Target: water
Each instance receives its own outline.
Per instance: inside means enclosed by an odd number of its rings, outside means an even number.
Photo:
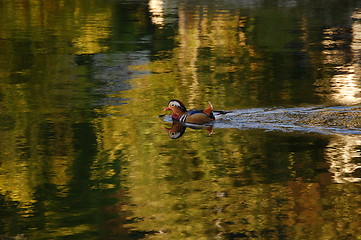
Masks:
[[[95,0],[61,1],[0,1],[0,239],[254,239],[359,239],[361,235],[359,222],[360,200],[360,111],[361,3],[353,0],[315,1],[269,1],[263,0],[225,1],[99,1]],[[160,117],[169,100],[174,98],[184,101],[188,108],[201,108],[211,101],[217,110],[234,110],[231,114],[209,126],[192,126],[185,129],[171,124],[170,116]],[[172,127],[175,132],[184,131],[180,137],[171,140],[168,132]]]

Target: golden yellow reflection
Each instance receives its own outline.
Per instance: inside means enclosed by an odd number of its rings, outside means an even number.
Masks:
[[[355,182],[360,182],[361,178],[356,173],[361,167],[357,160],[361,158],[361,149],[358,147],[361,146],[361,136],[334,136],[331,140],[326,149],[325,153],[328,160],[330,164],[330,171],[333,175],[334,181],[338,183]]]
[[[163,9],[164,1],[162,0],[150,0],[148,4],[149,6],[149,10],[151,14],[151,18],[154,25],[155,24],[161,26],[165,25],[164,24],[164,7]]]
[[[357,76],[355,73],[353,65],[348,67],[340,67],[338,70],[343,72],[335,75],[330,81],[332,90],[333,88],[335,93],[331,93],[331,97],[339,104],[351,105],[361,103],[361,87],[359,79],[360,79],[361,75]]]
[[[327,64],[338,65],[335,69],[337,73],[330,80],[330,87],[332,91],[330,97],[338,104],[352,105],[361,103],[361,70],[360,72],[361,67],[358,60],[361,56],[359,49],[361,49],[361,24],[359,20],[361,19],[361,13],[356,10],[352,16],[354,20],[352,24],[352,42],[351,44],[352,58],[351,62],[347,64],[348,60],[346,58],[349,56],[343,51],[334,46],[345,44],[345,39],[336,40],[332,38],[333,35],[337,35],[337,32],[342,30],[335,28],[329,28],[324,31],[325,39],[323,43],[326,49],[330,48],[333,50],[324,50],[325,59],[323,63]]]
[[[17,201],[21,203],[26,210],[26,206],[30,206],[34,201],[33,197],[34,191],[33,186],[29,180],[28,169],[28,165],[26,162],[20,163],[17,161],[13,161],[17,159],[11,159],[14,160],[10,162],[8,158],[2,165],[1,163],[0,172],[0,183],[1,181],[0,190],[0,194],[5,195],[13,201]],[[11,155],[7,155],[10,159]]]
[[[109,9],[100,13],[96,14],[90,16],[84,20],[85,22],[79,30],[78,37],[73,40],[76,49],[75,54],[91,54],[98,53],[106,51],[109,47],[108,45],[104,45],[100,42],[110,38],[110,32],[111,10]]]
[[[72,177],[70,173],[76,151],[72,145],[73,137],[72,122],[64,119],[74,119],[70,110],[75,108],[74,102],[69,103],[71,89],[81,90],[87,84],[85,78],[79,78],[75,81],[70,77],[85,73],[74,66],[74,55],[71,49],[75,46],[77,50],[75,54],[90,53],[96,53],[108,49],[100,42],[109,37],[109,29],[111,17],[111,9],[106,7],[102,8],[95,7],[95,1],[87,1],[89,9],[79,5],[79,1],[74,2],[29,0],[31,1],[14,0],[1,3],[0,26],[0,34],[3,41],[1,46],[3,57],[11,59],[0,66],[0,75],[1,79],[0,88],[1,95],[0,108],[0,118],[6,122],[1,122],[0,163],[0,195],[5,196],[7,201],[19,203],[17,211],[25,217],[34,215],[34,205],[39,200],[36,194],[45,182],[52,186],[58,197],[67,197],[69,190],[69,186]],[[87,226],[80,226],[59,230],[59,235],[65,232],[79,232],[88,230]],[[46,144],[41,133],[45,126],[54,132]],[[17,42],[23,42],[25,53],[18,53]],[[57,54],[37,54],[51,51]]]

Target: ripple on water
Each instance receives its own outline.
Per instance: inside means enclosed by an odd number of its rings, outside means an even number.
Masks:
[[[360,118],[361,114],[361,108],[357,106],[336,106],[332,107],[316,106],[310,107],[288,108],[258,108],[235,110],[225,115],[212,124],[213,128],[234,128],[243,130],[250,129],[263,129],[266,131],[299,132],[330,134],[361,134],[361,122]],[[169,122],[171,119],[168,115],[164,120]]]

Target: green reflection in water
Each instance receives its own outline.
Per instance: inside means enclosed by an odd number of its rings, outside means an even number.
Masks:
[[[132,204],[127,207],[136,216],[142,216],[141,221],[129,225],[133,228],[158,232],[151,238],[160,239],[175,239],[180,238],[197,239],[207,236],[207,238],[219,237],[228,239],[257,237],[282,239],[295,237],[318,238],[322,236],[355,236],[358,232],[352,222],[357,219],[357,214],[348,211],[358,206],[355,202],[342,206],[338,201],[348,201],[346,195],[335,202],[330,199],[345,191],[356,197],[358,193],[357,186],[346,185],[336,190],[331,183],[332,179],[325,162],[322,150],[329,143],[330,139],[318,136],[266,134],[262,132],[229,130],[215,133],[217,137],[210,137],[195,131],[176,141],[169,142],[165,145],[161,142],[153,147],[164,149],[161,153],[146,151],[142,153],[145,147],[141,143],[136,146],[139,152],[133,158],[128,167],[129,174],[126,185],[129,186]],[[332,216],[331,212],[337,215],[338,210],[343,222],[346,216],[349,224],[353,225],[352,229],[328,232],[327,228],[334,228],[340,221]],[[156,140],[150,137],[152,145],[157,144]],[[331,205],[325,204],[325,201],[330,201]],[[324,217],[326,211],[329,215]]]
[[[156,2],[76,1],[6,1],[0,5],[0,132],[2,137],[0,143],[0,238],[9,239],[245,239],[257,238],[274,239],[322,239],[352,239],[360,236],[358,223],[359,189],[357,174],[360,141],[358,136],[325,136],[316,134],[270,133],[258,130],[216,129],[212,135],[203,130],[189,130],[181,139],[170,140],[164,127],[169,125],[158,118],[169,99],[180,98],[191,108],[200,107],[210,99],[219,110],[269,106],[329,103],[341,104],[344,96],[353,98],[346,103],[358,103],[358,84],[356,80],[359,75],[358,50],[359,14],[357,1],[332,1],[331,5],[318,1],[313,5],[283,1],[266,1],[259,4],[234,5],[228,2],[170,2],[160,9]],[[351,87],[344,90],[345,80]]]

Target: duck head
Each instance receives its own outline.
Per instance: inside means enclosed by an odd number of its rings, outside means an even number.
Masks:
[[[168,107],[163,110],[165,111],[170,110],[172,111],[172,115],[178,116],[182,115],[187,112],[187,110],[185,106],[181,101],[177,100],[170,100],[168,104]]]

